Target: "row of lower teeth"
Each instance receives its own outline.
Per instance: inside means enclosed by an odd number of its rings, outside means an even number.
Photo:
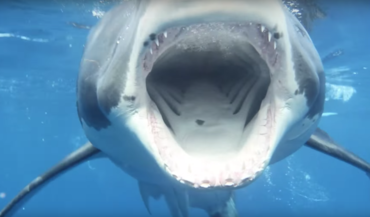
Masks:
[[[221,172],[215,172],[219,170],[220,166],[210,166],[206,169],[207,168],[199,169],[195,169],[190,165],[186,168],[171,164],[170,162],[164,164],[166,171],[179,181],[193,186],[194,187],[198,187],[205,188],[221,186],[226,186],[230,187],[234,186],[238,186],[254,179],[259,172],[263,170],[264,164],[258,166],[254,166],[256,161],[249,160],[247,164],[247,161],[239,162],[238,165],[243,165],[239,168],[234,170],[229,168],[236,168],[231,166],[227,167]],[[178,162],[181,157],[169,156],[165,156],[161,155],[162,159],[167,159],[176,158]],[[209,178],[201,178],[196,181],[197,177],[203,177],[205,176]],[[204,163],[200,162],[196,164],[204,166]],[[232,178],[236,174],[241,174],[236,177]],[[225,177],[220,177],[222,173]],[[208,168],[217,168],[212,170]]]

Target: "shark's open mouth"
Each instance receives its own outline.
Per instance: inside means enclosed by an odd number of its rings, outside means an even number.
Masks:
[[[278,42],[280,35],[271,31],[261,24],[246,22],[248,23],[216,23],[196,24],[185,27],[175,27],[169,28],[158,34],[152,34],[149,41],[144,43],[144,51],[142,55],[141,67],[146,77],[146,86],[149,101],[148,106],[149,114],[148,118],[152,136],[151,140],[157,151],[159,160],[168,173],[180,181],[194,186],[203,188],[227,186],[240,186],[254,179],[266,166],[276,145],[272,135],[275,112],[274,105],[270,102],[273,94],[269,89],[271,80],[270,76],[279,65]]]

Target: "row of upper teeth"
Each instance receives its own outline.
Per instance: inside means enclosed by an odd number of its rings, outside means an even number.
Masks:
[[[267,30],[268,32],[268,42],[271,42],[272,38],[272,36],[271,32]],[[261,25],[261,29],[260,29],[262,33],[267,29],[265,26]],[[159,41],[157,36],[155,40],[154,39],[155,44],[159,47]],[[164,39],[165,38],[169,37],[168,36],[167,31],[163,32]],[[275,40],[273,43],[274,50],[276,50],[277,46],[277,44]],[[150,47],[150,53],[153,54],[153,51]]]
[[[155,44],[159,47],[159,41],[157,36],[155,40],[154,39]],[[166,30],[163,34],[164,38],[167,38],[168,36],[167,32]],[[150,53],[153,54],[153,51],[151,47],[150,49]]]
[[[271,42],[272,36],[273,35],[269,32],[271,31],[266,30],[268,31],[268,42]],[[266,27],[262,25],[261,26],[261,32],[263,33],[266,29]],[[275,41],[274,42],[273,47],[274,45],[274,50],[276,50],[277,44]]]

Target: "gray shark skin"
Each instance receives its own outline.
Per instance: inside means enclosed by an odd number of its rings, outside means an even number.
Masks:
[[[164,198],[173,217],[188,217],[188,207],[203,209],[210,217],[237,217],[237,212],[233,197],[235,190],[246,186],[255,180],[267,166],[282,160],[296,151],[306,143],[311,147],[352,164],[368,173],[369,165],[358,157],[341,148],[317,127],[323,111],[325,95],[325,74],[320,58],[306,30],[295,16],[291,14],[279,0],[263,1],[241,0],[229,1],[182,1],[178,0],[156,1],[133,1],[124,2],[106,14],[96,27],[91,30],[81,64],[77,87],[77,111],[86,136],[91,143],[63,163],[38,178],[27,187],[0,213],[0,217],[4,216],[32,190],[74,165],[65,163],[76,159],[80,162],[96,155],[100,152],[125,172],[137,180],[140,192],[145,206],[150,214],[149,198]]]

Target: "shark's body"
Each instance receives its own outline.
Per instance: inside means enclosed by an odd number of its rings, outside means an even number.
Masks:
[[[90,35],[79,75],[77,99],[81,123],[89,140],[118,166],[139,181],[144,197],[164,195],[173,215],[186,215],[183,207],[195,201],[195,206],[205,209],[209,214],[232,212],[231,190],[245,186],[252,181],[270,164],[278,161],[293,153],[305,143],[316,128],[323,110],[325,81],[324,71],[319,57],[307,33],[297,19],[279,1],[130,1],[114,9],[102,19]],[[216,201],[206,198],[221,198]],[[224,216],[236,216],[229,213]]]
[[[323,111],[325,90],[325,79],[323,67],[317,51],[303,26],[284,6],[280,1],[179,1],[126,1],[105,15],[101,22],[91,31],[81,66],[77,89],[77,106],[81,124],[90,142],[80,153],[87,154],[68,157],[67,162],[85,159],[100,151],[110,158],[115,164],[138,181],[141,194],[149,212],[149,198],[164,197],[173,217],[188,216],[188,206],[204,209],[209,216],[236,217],[237,213],[233,199],[233,190],[246,186],[262,173],[265,167],[279,161],[292,154],[305,144],[350,163],[369,173],[370,165],[336,145],[329,136],[316,128]],[[35,180],[31,187],[38,186],[60,170],[73,164],[63,164],[51,173]],[[0,216],[4,214],[26,194],[21,194]]]
[[[175,170],[172,160],[175,155],[190,165],[176,165],[186,167],[206,159],[211,168],[234,163],[233,158],[244,158],[253,168],[245,170],[244,179],[252,179],[271,162],[275,162],[289,155],[304,144],[316,128],[323,110],[325,81],[324,71],[319,57],[307,33],[297,19],[284,8],[280,1],[268,1],[269,11],[263,10],[268,2],[244,1],[165,1],[129,1],[110,12],[91,33],[79,74],[78,91],[78,109],[82,125],[89,140],[112,159],[117,165],[139,180],[146,181],[149,174],[162,177],[157,180],[176,175],[167,173],[166,169]],[[196,174],[177,174],[193,185],[202,185],[202,180],[197,180]],[[219,176],[215,178],[213,186],[225,185]],[[235,178],[233,186],[243,185],[242,177]],[[182,151],[166,144],[178,143]],[[232,155],[244,151],[246,156]],[[257,148],[250,143],[261,143]],[[215,150],[213,154],[202,153]]]

